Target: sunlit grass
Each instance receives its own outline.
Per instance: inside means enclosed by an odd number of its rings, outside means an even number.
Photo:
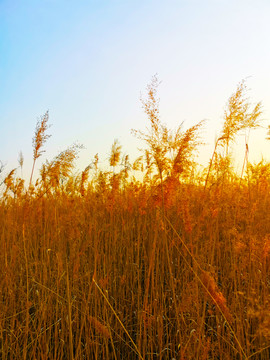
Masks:
[[[0,292],[0,345],[1,359],[194,359],[247,359],[268,360],[270,356],[270,211],[270,165],[265,163],[250,165],[246,156],[241,178],[237,177],[233,168],[230,146],[239,130],[250,130],[259,125],[260,103],[251,112],[244,98],[244,83],[240,84],[230,99],[225,114],[223,131],[217,142],[208,167],[201,173],[197,174],[194,156],[201,143],[200,132],[203,123],[199,123],[184,132],[180,126],[175,133],[161,123],[159,117],[157,93],[158,80],[154,77],[147,89],[147,97],[142,104],[150,122],[149,132],[133,131],[147,143],[143,153],[132,165],[117,141],[113,142],[108,171],[100,171],[97,154],[91,165],[75,176],[72,171],[80,146],[73,145],[42,166],[37,181],[33,183],[36,158],[41,156],[47,135],[48,113],[38,125],[33,141],[34,153],[30,185],[26,186],[14,168],[4,178],[0,210],[1,262]],[[20,153],[19,164],[22,170],[24,157]],[[133,176],[134,172],[140,174],[141,182]]]

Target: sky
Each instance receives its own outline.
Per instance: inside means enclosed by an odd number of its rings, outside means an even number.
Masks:
[[[117,138],[121,144],[124,152],[134,159],[140,155],[138,148],[144,147],[131,133],[131,128],[145,130],[148,123],[140,102],[153,75],[157,74],[161,82],[159,89],[161,121],[173,130],[183,122],[185,130],[206,118],[202,134],[205,144],[198,149],[198,161],[206,166],[212,154],[215,140],[222,127],[222,118],[227,100],[236,89],[237,84],[245,78],[251,103],[263,101],[263,128],[252,132],[250,140],[250,161],[269,160],[270,142],[265,139],[270,121],[270,101],[269,97],[270,81],[270,48],[269,44],[270,26],[270,0],[101,0],[0,0],[0,159],[8,171],[18,166],[18,155],[21,150],[25,159],[24,178],[30,177],[33,153],[32,140],[37,120],[48,110],[50,127],[48,133],[52,135],[45,145],[46,151],[37,163],[36,176],[43,161],[51,159],[74,142],[83,144],[85,148],[81,150],[78,166],[82,171],[98,152],[102,166],[106,167],[112,143]],[[243,160],[245,147],[243,137],[236,140],[236,165],[240,165]]]

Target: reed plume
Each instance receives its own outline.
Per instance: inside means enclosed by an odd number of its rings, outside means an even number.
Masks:
[[[46,150],[41,150],[47,140],[51,135],[46,134],[46,132],[50,126],[48,124],[49,116],[49,112],[47,111],[43,117],[39,120],[38,120],[36,125],[35,134],[32,141],[33,149],[33,163],[29,184],[30,187],[32,183],[33,172],[34,174],[34,169],[36,161],[42,154]]]
[[[6,189],[4,193],[4,196],[6,196],[9,190],[13,191],[13,193],[15,188],[14,183],[14,177],[16,169],[12,169],[9,173],[4,180],[4,183],[6,187]]]
[[[204,286],[204,288],[207,292],[207,294],[215,306],[216,304],[218,308],[229,323],[232,323],[233,318],[226,304],[226,300],[224,296],[221,291],[219,291],[217,284],[213,277],[209,272],[205,271],[203,271],[201,275],[201,280]]]
[[[109,339],[110,337],[110,333],[106,325],[105,325],[99,321],[96,317],[90,316],[88,318],[90,323],[94,328],[97,332],[98,333],[105,338]]]
[[[43,165],[40,172],[43,183],[47,186],[56,188],[59,186],[59,182],[61,178],[63,179],[69,176],[75,164],[73,163],[78,156],[78,152],[83,146],[79,144],[74,144],[65,150],[61,152],[50,162],[46,161]]]
[[[119,163],[120,159],[121,151],[122,146],[119,143],[117,139],[115,139],[111,149],[111,152],[109,160],[110,166],[112,166],[114,170],[115,168],[115,166]]]
[[[80,192],[83,197],[85,194],[85,183],[87,182],[89,175],[89,171],[91,167],[92,166],[87,166],[83,172],[82,171],[80,182]]]
[[[157,178],[159,178],[162,184],[166,176],[172,176],[176,178],[188,171],[192,162],[191,160],[197,147],[201,143],[199,139],[199,131],[205,121],[202,121],[184,132],[182,129],[183,123],[174,131],[167,128],[167,126],[161,123],[159,112],[159,99],[157,96],[157,90],[160,83],[155,75],[147,87],[147,94],[146,99],[142,98],[141,100],[143,108],[150,122],[150,129],[146,132],[133,129],[132,132],[135,136],[144,141],[148,147],[146,155],[152,158],[158,172]]]

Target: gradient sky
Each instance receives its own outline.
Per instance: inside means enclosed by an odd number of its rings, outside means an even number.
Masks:
[[[7,172],[17,165],[18,152],[22,150],[25,160],[24,176],[29,177],[32,160],[32,139],[37,119],[49,109],[51,127],[48,131],[52,136],[46,144],[46,153],[39,159],[38,168],[46,158],[51,159],[59,152],[76,141],[84,145],[78,163],[82,169],[90,163],[94,155],[98,152],[105,167],[114,138],[118,138],[124,149],[134,159],[139,153],[136,147],[141,147],[141,143],[131,135],[130,130],[134,128],[144,130],[148,123],[139,100],[152,76],[156,73],[162,82],[159,89],[161,120],[171,128],[176,128],[183,120],[185,129],[206,118],[203,136],[206,145],[199,150],[199,161],[205,165],[212,154],[215,138],[222,126],[222,116],[227,100],[242,79],[247,78],[250,99],[255,102],[262,101],[264,110],[264,128],[251,134],[250,148],[251,160],[259,161],[263,155],[267,160],[270,147],[270,142],[265,141],[267,127],[270,122],[270,102],[269,98],[270,80],[270,47],[269,43],[270,27],[270,0],[132,0],[0,0],[0,160],[6,164]],[[244,152],[243,139],[238,139],[237,160],[241,164]]]

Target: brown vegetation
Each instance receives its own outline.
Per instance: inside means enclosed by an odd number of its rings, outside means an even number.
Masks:
[[[123,156],[120,144],[115,140],[109,159],[110,171],[99,170],[97,153],[90,166],[77,175],[71,174],[80,146],[74,145],[42,165],[39,179],[32,185],[35,164],[47,139],[48,113],[38,122],[34,138],[33,168],[29,188],[25,187],[23,180],[14,169],[4,178],[0,209],[0,232],[2,248],[0,255],[0,347],[1,359],[55,359],[167,359],[192,360],[237,359],[268,360],[270,356],[270,195],[270,165],[262,162],[254,165],[249,164],[247,155],[240,179],[233,171],[231,145],[239,131],[248,131],[260,125],[261,106],[259,102],[252,110],[245,96],[245,82],[241,83],[228,102],[224,117],[224,125],[208,167],[201,173],[196,172],[194,154],[201,143],[200,134],[202,122],[185,131],[180,127],[173,132],[160,122],[157,94],[158,80],[154,77],[148,88],[143,107],[150,123],[148,132],[134,131],[135,135],[145,141],[147,147],[135,162],[131,164],[128,155]],[[22,173],[23,157],[20,153],[19,162]]]

